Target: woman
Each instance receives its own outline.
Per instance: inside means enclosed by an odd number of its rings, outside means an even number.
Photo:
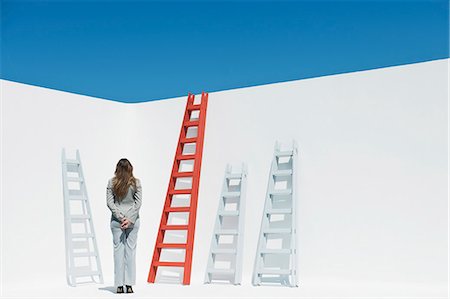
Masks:
[[[135,283],[136,261],[135,263],[137,234],[140,226],[139,211],[142,200],[142,189],[140,180],[133,176],[133,168],[130,162],[126,159],[120,159],[116,166],[115,176],[108,181],[106,196],[108,208],[112,211],[110,226],[113,238],[114,250],[114,265],[115,285],[117,288],[117,293],[124,293],[124,284],[128,293],[133,293],[132,287]]]

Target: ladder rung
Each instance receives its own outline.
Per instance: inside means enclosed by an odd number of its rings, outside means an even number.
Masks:
[[[289,254],[291,253],[291,249],[263,249],[259,252],[262,254]]]
[[[161,230],[188,230],[188,225],[163,225],[162,227],[161,225]]]
[[[269,234],[287,234],[291,233],[291,229],[289,228],[267,228],[263,230],[264,233]]]
[[[276,154],[277,157],[279,157],[292,156],[293,155],[293,151],[291,150],[287,151],[278,151]]]
[[[70,182],[82,182],[83,180],[82,178],[78,177],[67,177],[67,181]]]
[[[69,164],[81,164],[80,161],[79,161],[76,159],[66,159],[66,163]]]
[[[71,219],[79,220],[88,219],[90,218],[90,216],[86,214],[82,214],[84,215],[70,215]]]
[[[214,233],[217,235],[237,235],[238,233],[238,231],[234,229],[224,229],[220,230],[216,230]]]
[[[168,207],[163,210],[166,212],[190,212],[190,206],[187,206],[183,207]]]
[[[229,179],[241,179],[242,177],[242,173],[228,173],[230,174],[226,174],[226,178]]]
[[[292,175],[292,169],[287,169],[289,170],[277,170],[273,172],[273,175],[276,176],[285,176]]]
[[[185,265],[185,263],[183,262],[175,262],[159,261],[155,261],[153,265],[159,267],[157,266],[174,267],[184,267]]]
[[[232,274],[236,271],[233,269],[222,269],[212,268],[208,268],[207,271],[208,273],[215,274]]]
[[[72,274],[77,277],[88,276],[96,275],[100,275],[100,272],[98,271],[93,270],[86,266],[87,267],[78,267],[72,268]]]
[[[96,256],[96,253],[94,252],[76,252],[78,253],[73,253],[73,256],[76,257],[85,257]]]
[[[73,220],[71,221],[78,222],[82,221],[81,222],[87,219],[88,219],[92,218],[88,215],[70,215],[70,218]]]
[[[172,174],[172,177],[176,178],[181,177],[193,177],[193,172],[176,172]]]
[[[239,191],[236,191],[232,192],[224,192],[222,193],[222,197],[228,198],[231,197],[238,197],[240,196],[240,192]]]
[[[199,125],[199,121],[188,121],[184,123],[184,126],[187,127],[197,126]]]
[[[182,243],[158,243],[157,246],[157,248],[176,248],[185,249],[187,245],[188,244]]]
[[[281,209],[270,209],[266,211],[266,214],[290,214],[292,213],[292,209],[290,208],[285,208]]]
[[[221,254],[236,254],[236,249],[232,248],[215,248],[211,250],[212,253]]]
[[[264,274],[285,275],[289,275],[291,274],[291,270],[287,269],[262,269],[258,271],[258,274]]]
[[[74,233],[70,236],[72,236],[72,238],[90,238],[92,237],[93,239],[94,235],[90,233]]]
[[[69,195],[69,200],[87,200],[87,198],[83,195]]]
[[[187,155],[179,155],[175,158],[178,160],[192,160],[196,158],[196,155],[194,154],[191,154]]]
[[[192,105],[188,105],[187,109],[191,111],[192,110],[200,110],[201,105],[199,104],[190,104]]]
[[[270,191],[270,194],[275,195],[288,195],[292,193],[292,189],[284,189],[276,190],[277,189]]]
[[[182,138],[180,141],[180,143],[195,143],[197,142],[197,138],[195,137],[191,137],[193,138]]]
[[[223,211],[219,211],[218,214],[221,216],[237,216],[239,215],[239,211],[237,210],[232,211],[228,211],[222,210]]]
[[[176,190],[170,190],[169,193],[171,195],[189,194],[191,194],[192,190],[193,189],[180,189]]]

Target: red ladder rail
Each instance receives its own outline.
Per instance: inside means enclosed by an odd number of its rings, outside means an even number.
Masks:
[[[154,283],[156,278],[157,270],[159,266],[170,267],[180,267],[184,268],[183,275],[183,284],[186,285],[190,284],[190,280],[192,264],[197,206],[203,148],[208,97],[208,93],[203,92],[201,98],[201,104],[194,104],[194,95],[189,93],[188,97],[181,129],[167,192],[155,246],[148,277],[148,283]],[[174,248],[185,249],[185,262],[180,262],[160,261],[161,251],[166,249]],[[169,230],[187,230],[187,234],[186,243],[177,244],[171,243],[164,243],[165,232]],[[169,225],[168,222],[170,212],[188,212],[189,214],[187,225]],[[190,195],[190,201],[189,206],[181,207],[171,207],[173,196],[179,194]],[[192,178],[192,185],[190,189],[175,189],[176,182],[177,178]],[[184,172],[180,172],[180,163],[187,160],[193,160],[193,170]],[[195,154],[191,154],[183,155],[183,148],[186,143],[195,143]],[[189,127],[197,127],[197,136],[193,137],[185,137]],[[191,116],[193,111],[199,111],[198,120],[191,120]]]

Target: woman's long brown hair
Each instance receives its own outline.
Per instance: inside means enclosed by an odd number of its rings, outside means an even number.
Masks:
[[[136,191],[136,180],[133,174],[133,167],[128,159],[123,158],[118,161],[116,166],[115,175],[112,182],[113,186],[113,192],[117,200],[121,201],[126,195],[130,186],[133,186]]]

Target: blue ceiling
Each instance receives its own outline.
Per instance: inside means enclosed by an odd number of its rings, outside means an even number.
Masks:
[[[9,80],[122,102],[139,102],[183,96],[189,92],[214,91],[398,65],[440,59],[449,57],[449,1],[443,1],[190,1],[17,1],[3,0],[1,4],[1,78]]]

